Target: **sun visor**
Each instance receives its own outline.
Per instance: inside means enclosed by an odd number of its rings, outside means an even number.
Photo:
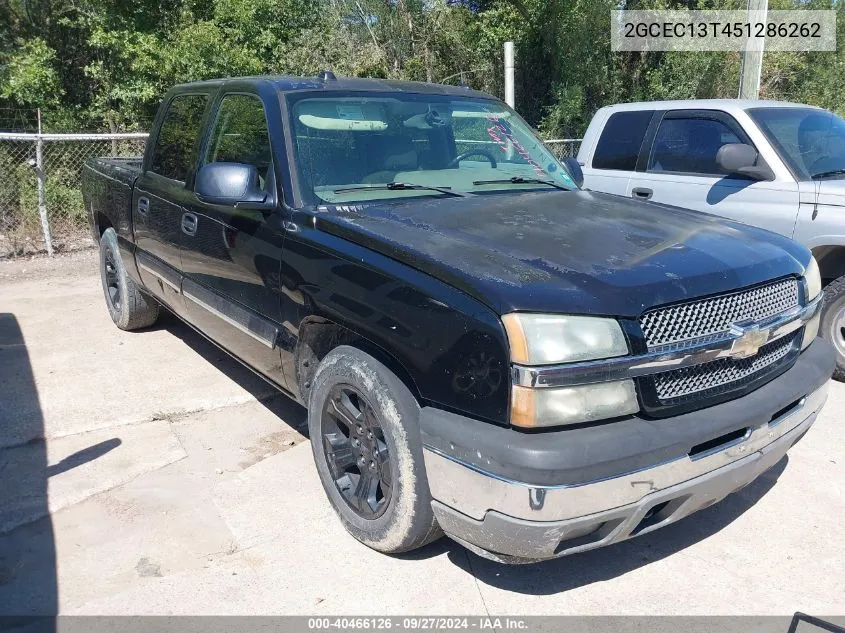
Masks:
[[[481,110],[452,110],[451,115],[453,118],[460,119],[478,119],[482,118],[487,119],[506,119],[510,117],[511,113],[506,111],[492,112]]]
[[[298,120],[306,127],[323,130],[352,131],[384,131],[388,126],[383,105],[379,103],[341,102],[334,100],[321,101],[317,100],[308,100],[300,103],[296,109]]]

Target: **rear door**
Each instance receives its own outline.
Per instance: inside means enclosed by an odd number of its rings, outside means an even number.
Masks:
[[[279,280],[284,230],[282,224],[274,163],[264,105],[258,95],[248,92],[229,92],[217,97],[199,167],[216,162],[240,163],[258,167],[259,183],[267,193],[267,207],[261,208],[204,203],[192,191],[184,205],[181,227],[183,290],[191,322],[233,354],[276,382],[284,386],[278,342],[281,305]]]
[[[663,114],[649,148],[645,148],[636,170],[627,183],[627,195],[714,214],[781,233],[791,238],[799,203],[799,194],[796,182],[789,180],[759,181],[723,173],[716,164],[716,154],[723,144],[734,143],[754,144],[736,120],[728,113],[712,110],[674,110]]]
[[[152,148],[134,190],[132,207],[133,223],[136,245],[136,258],[141,278],[148,289],[180,315],[185,316],[184,302],[180,294],[181,274],[181,258],[180,254],[182,206],[193,193],[185,186],[191,179],[196,162],[203,121],[209,102],[209,95],[204,93],[185,93],[173,96],[167,104],[154,135]]]
[[[589,163],[583,166],[584,178],[584,187],[591,190],[621,195],[628,195],[628,183],[635,170],[639,154],[655,110],[616,111],[610,115],[602,130]]]

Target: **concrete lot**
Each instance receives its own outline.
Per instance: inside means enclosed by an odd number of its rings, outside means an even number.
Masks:
[[[145,333],[121,333],[107,318],[93,251],[50,260],[0,262],[0,613],[233,614],[790,614],[797,610],[816,615],[845,614],[845,495],[845,385],[834,382],[826,409],[809,435],[775,469],[733,497],[662,531],[605,549],[539,565],[507,567],[481,559],[446,539],[404,557],[388,557],[364,548],[343,531],[322,494],[304,432],[304,411],[171,317]]]

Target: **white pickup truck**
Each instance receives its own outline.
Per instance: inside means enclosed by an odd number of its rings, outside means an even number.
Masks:
[[[618,104],[600,109],[590,123],[577,156],[584,172],[584,188],[707,212],[781,233],[810,247],[818,262],[825,287],[825,303],[820,334],[833,343],[838,355],[834,377],[845,382],[845,120],[826,110],[801,104],[747,100],[688,100]],[[649,205],[643,205],[643,213],[649,213]]]

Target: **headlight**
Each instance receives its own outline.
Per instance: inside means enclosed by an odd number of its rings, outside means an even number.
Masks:
[[[812,301],[822,292],[822,285],[819,268],[816,259],[811,256],[810,261],[806,267],[804,274],[806,294],[806,301]],[[809,321],[805,325],[801,349],[806,349],[818,335],[820,324],[820,311]]]
[[[558,388],[545,388],[537,389],[514,385],[512,394],[511,425],[526,428],[537,428],[573,424],[617,417],[637,413],[639,407],[633,380],[622,381]]]
[[[614,319],[598,317],[513,313],[502,316],[509,343],[512,363],[530,366],[546,365],[612,358],[629,354],[628,346],[620,324]],[[511,425],[526,428],[552,427],[612,418],[636,413],[639,409],[634,382],[629,380],[553,388],[537,388],[513,385],[511,399]]]
[[[815,258],[811,256],[810,262],[805,269],[804,275],[807,295],[806,300],[810,301],[814,299],[820,294],[822,287],[820,272]]]
[[[540,365],[600,359],[626,355],[629,351],[624,335],[618,322],[614,319],[580,316],[533,314],[527,313],[511,313],[502,317],[509,341],[512,362],[527,365]]]

